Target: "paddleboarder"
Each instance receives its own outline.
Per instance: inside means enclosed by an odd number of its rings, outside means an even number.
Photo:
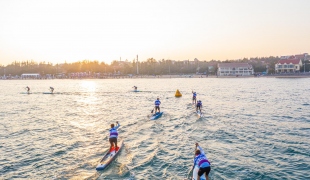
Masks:
[[[116,126],[113,124],[111,124],[111,129],[109,130],[110,134],[109,134],[110,150],[109,150],[110,152],[112,148],[115,143],[115,152],[118,151],[119,147],[118,149],[117,143],[118,133],[117,129],[121,126],[120,125],[118,122],[118,121],[116,122],[117,126]]]
[[[54,89],[55,88],[51,87],[50,88],[51,93],[53,93]]]
[[[155,102],[155,115],[158,109],[159,114],[160,112],[160,107],[159,107],[161,103],[158,97],[157,100]]]
[[[133,87],[135,90],[136,92],[137,90],[137,86],[133,86]]]
[[[196,143],[195,146],[196,146],[194,162],[194,168],[196,164],[197,166],[198,164],[199,168],[197,180],[200,180],[200,175],[201,177],[204,173],[205,174],[206,180],[209,180],[208,175],[211,169],[210,164],[210,163],[207,158],[205,153],[201,147],[200,147],[198,143]]]
[[[27,85],[26,90],[27,88],[27,93],[30,93],[30,89]]]
[[[201,110],[202,104],[201,100],[198,100],[196,106],[196,112],[198,112],[198,108],[201,113]]]
[[[196,99],[197,93],[192,91],[193,96],[192,100],[194,101],[192,102],[196,104]]]

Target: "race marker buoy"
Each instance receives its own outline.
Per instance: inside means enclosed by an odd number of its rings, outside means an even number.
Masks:
[[[175,95],[175,97],[181,97],[182,95],[178,89],[177,88]]]

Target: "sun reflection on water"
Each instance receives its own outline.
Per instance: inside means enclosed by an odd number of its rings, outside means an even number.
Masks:
[[[95,92],[97,87],[97,84],[93,81],[83,81],[80,83],[80,87],[87,92]]]
[[[100,100],[101,101],[98,97],[97,91],[98,89],[98,84],[94,81],[83,81],[79,84],[79,88],[82,92],[81,96],[78,96],[76,100],[78,103],[76,108],[80,111],[84,112],[85,114],[92,115],[98,114],[98,109],[97,105],[100,104]]]

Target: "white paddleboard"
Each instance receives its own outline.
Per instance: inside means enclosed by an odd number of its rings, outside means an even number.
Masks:
[[[198,174],[199,168],[196,164],[193,171],[193,175],[192,180],[197,180],[198,176]],[[206,180],[204,173],[200,178],[200,180]]]
[[[107,153],[101,160],[99,164],[97,165],[96,170],[104,170],[116,157],[119,153],[121,149],[123,147],[123,143],[122,139],[119,143],[118,141],[119,147],[119,149],[117,150],[115,150],[115,147],[111,147],[113,148],[108,152]]]
[[[199,118],[202,117],[203,117],[203,113],[199,112],[201,111],[199,110],[196,112]]]

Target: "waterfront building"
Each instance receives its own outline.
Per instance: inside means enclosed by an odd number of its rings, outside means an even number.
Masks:
[[[36,73],[25,73],[21,75],[21,78],[24,79],[39,79],[41,77],[40,74]]]
[[[303,65],[304,65],[305,68],[306,59],[307,61],[309,57],[308,53],[302,53],[304,54],[289,55],[285,56],[281,56],[279,61],[275,65],[275,72],[278,73],[291,73],[300,72]]]
[[[252,66],[253,65],[251,65],[247,63],[220,63],[218,64],[218,68],[217,75],[220,76],[249,76],[254,74],[254,70]]]
[[[276,73],[289,73],[300,72],[302,64],[302,63],[301,59],[293,58],[295,59],[280,59],[275,65],[275,69]]]

